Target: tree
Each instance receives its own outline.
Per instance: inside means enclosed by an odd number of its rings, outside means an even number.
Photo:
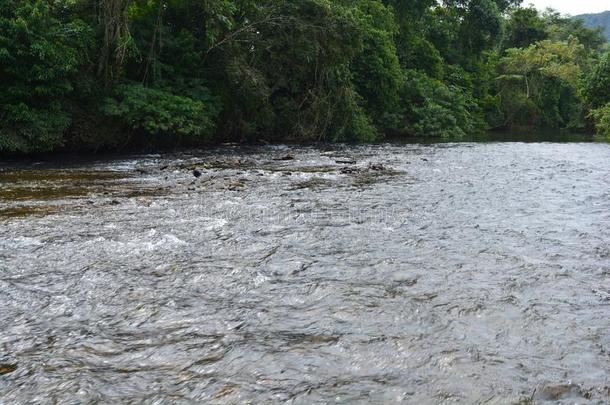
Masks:
[[[370,141],[387,135],[460,137],[485,128],[517,125],[540,128],[583,128],[588,115],[603,131],[608,101],[608,57],[599,58],[604,45],[600,33],[551,10],[541,14],[532,8],[520,8],[518,0],[106,0],[7,0],[0,2],[0,152],[24,152],[70,148],[120,148],[126,141],[133,146],[195,144],[204,142],[257,140],[286,141]]]
[[[403,77],[393,38],[399,30],[393,14],[390,10],[377,1],[365,0],[358,3],[358,22],[362,37],[362,48],[355,56],[350,68],[353,74],[356,92],[362,97],[364,107],[371,119],[381,128],[388,125],[385,121],[398,110],[399,94],[403,81]]]
[[[499,43],[502,37],[502,22],[499,8],[493,0],[471,0],[468,4],[463,20],[461,24],[460,31],[463,49],[467,55],[474,56],[479,54],[483,51],[492,48]]]
[[[65,105],[66,99],[72,92],[76,75],[86,62],[89,47],[93,38],[93,31],[80,20],[63,22],[56,17],[49,2],[42,0],[6,0],[0,3],[0,86],[0,151],[24,152],[45,151],[50,150],[62,144],[64,132],[70,124],[71,119]]]
[[[103,33],[98,66],[98,73],[103,79],[106,89],[116,79],[123,64],[130,38],[128,23],[128,9],[130,4],[130,0],[106,0],[100,2],[98,16]]]
[[[579,107],[582,103],[579,96],[578,88],[582,72],[579,62],[585,53],[584,48],[575,38],[568,42],[557,42],[545,40],[525,48],[513,48],[506,51],[506,55],[501,62],[501,74],[497,79],[507,126],[522,125],[552,128],[565,127],[576,124],[581,115]]]
[[[507,35],[504,44],[504,48],[523,48],[547,38],[546,23],[544,19],[540,16],[537,9],[532,6],[527,8],[518,8],[511,13],[508,22]]]
[[[607,103],[602,107],[592,110],[589,116],[594,120],[597,132],[600,134],[605,136],[610,139],[610,103]]]
[[[583,90],[585,98],[590,106],[595,109],[603,106],[610,102],[610,52],[608,52],[603,55],[587,77],[584,82]]]

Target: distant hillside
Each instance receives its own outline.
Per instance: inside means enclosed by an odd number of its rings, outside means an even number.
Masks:
[[[605,12],[594,14],[586,14],[580,15],[575,17],[583,20],[586,26],[590,28],[595,28],[600,27],[604,28],[604,32],[610,41],[610,11],[605,11]]]

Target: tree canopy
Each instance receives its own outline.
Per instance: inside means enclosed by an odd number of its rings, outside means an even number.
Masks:
[[[382,0],[104,0],[4,0],[0,6],[0,152],[24,153],[65,149],[111,149],[125,146],[194,145],[224,141],[320,141],[362,142],[391,137],[459,137],[492,128],[596,129],[610,134],[610,59],[602,31],[585,28],[582,22],[549,11],[541,13],[514,0]]]

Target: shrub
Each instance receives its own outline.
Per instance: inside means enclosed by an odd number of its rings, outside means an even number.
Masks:
[[[610,102],[604,106],[600,108],[596,109],[591,112],[591,117],[593,118],[598,133],[607,137],[610,138]]]
[[[164,89],[147,88],[140,84],[124,84],[116,87],[115,96],[107,98],[103,110],[106,115],[120,119],[131,129],[154,135],[165,135],[169,136],[176,135],[209,139],[212,135],[215,128],[215,121],[219,110],[216,100],[208,93],[202,91],[198,98],[194,98],[176,95]]]

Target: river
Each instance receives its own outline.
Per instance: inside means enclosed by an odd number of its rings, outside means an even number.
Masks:
[[[0,164],[0,403],[290,403],[586,403],[610,403],[610,143],[518,143],[490,142],[419,145],[223,147],[215,150]]]

